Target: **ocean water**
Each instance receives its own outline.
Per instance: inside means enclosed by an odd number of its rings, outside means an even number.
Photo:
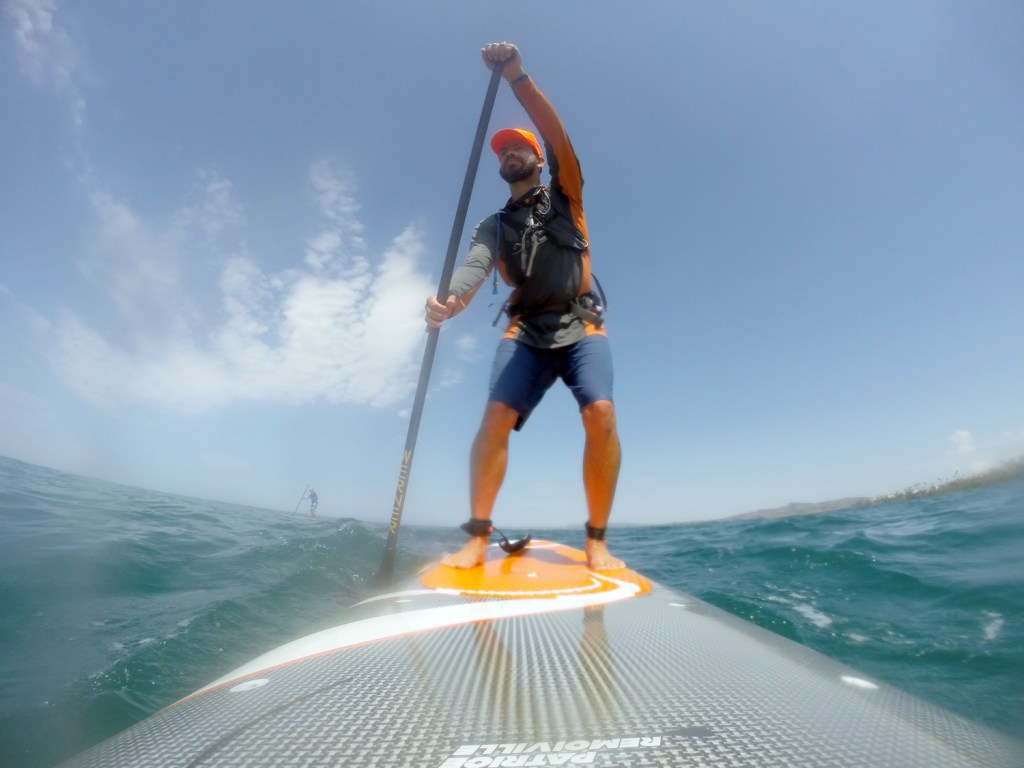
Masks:
[[[369,592],[383,550],[384,526],[345,519],[311,520],[270,511],[162,494],[84,478],[0,457],[0,768],[47,768],[188,694],[258,654],[295,637],[333,625],[334,616]],[[925,699],[1013,735],[1024,731],[1024,479],[972,490],[813,516],[612,529],[614,550],[649,577],[707,601]],[[408,574],[463,539],[453,522],[452,530],[403,525],[398,571]],[[580,530],[533,531],[578,545]]]

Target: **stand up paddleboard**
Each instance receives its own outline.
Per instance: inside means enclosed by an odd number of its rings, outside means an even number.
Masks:
[[[344,623],[273,650],[65,764],[69,768],[232,766],[383,766],[437,768],[576,765],[625,766],[879,766],[1020,768],[1024,751],[1020,743],[871,679],[813,651],[627,570],[591,572],[580,550],[540,540],[510,557],[491,546],[485,565],[466,571],[435,565],[401,589],[365,600],[344,612]]]

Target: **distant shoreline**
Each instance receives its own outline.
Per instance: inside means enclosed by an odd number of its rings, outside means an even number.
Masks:
[[[733,520],[798,516],[822,513],[875,505],[892,502],[933,496],[995,484],[1007,480],[1024,476],[1024,456],[1008,461],[993,469],[972,475],[911,486],[903,490],[876,497],[849,497],[830,501],[807,503],[792,503],[783,507],[758,510],[722,518],[724,520]]]

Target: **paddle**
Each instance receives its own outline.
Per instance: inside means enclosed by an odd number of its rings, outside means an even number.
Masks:
[[[439,328],[428,328],[426,343],[395,492],[395,496],[383,558],[376,576],[377,585],[385,584],[392,578],[397,550],[397,541],[426,393],[438,340]],[[459,249],[471,194],[480,159],[486,132],[501,77],[504,63],[496,63],[492,71],[468,164],[436,296],[442,303],[449,293],[450,283]]]
[[[292,515],[297,514],[299,506],[300,506],[302,501],[306,496],[306,492],[309,488],[308,483],[302,494]]]

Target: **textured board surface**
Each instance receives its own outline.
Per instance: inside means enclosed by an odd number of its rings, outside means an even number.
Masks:
[[[345,612],[344,623],[269,653],[66,764],[70,766],[421,766],[425,768],[572,765],[635,766],[951,766],[1020,767],[1023,754],[1018,743],[866,677],[823,656],[627,570],[591,573],[578,550],[540,541],[511,558],[493,548],[486,565],[467,572],[436,566],[404,589],[364,601]]]

